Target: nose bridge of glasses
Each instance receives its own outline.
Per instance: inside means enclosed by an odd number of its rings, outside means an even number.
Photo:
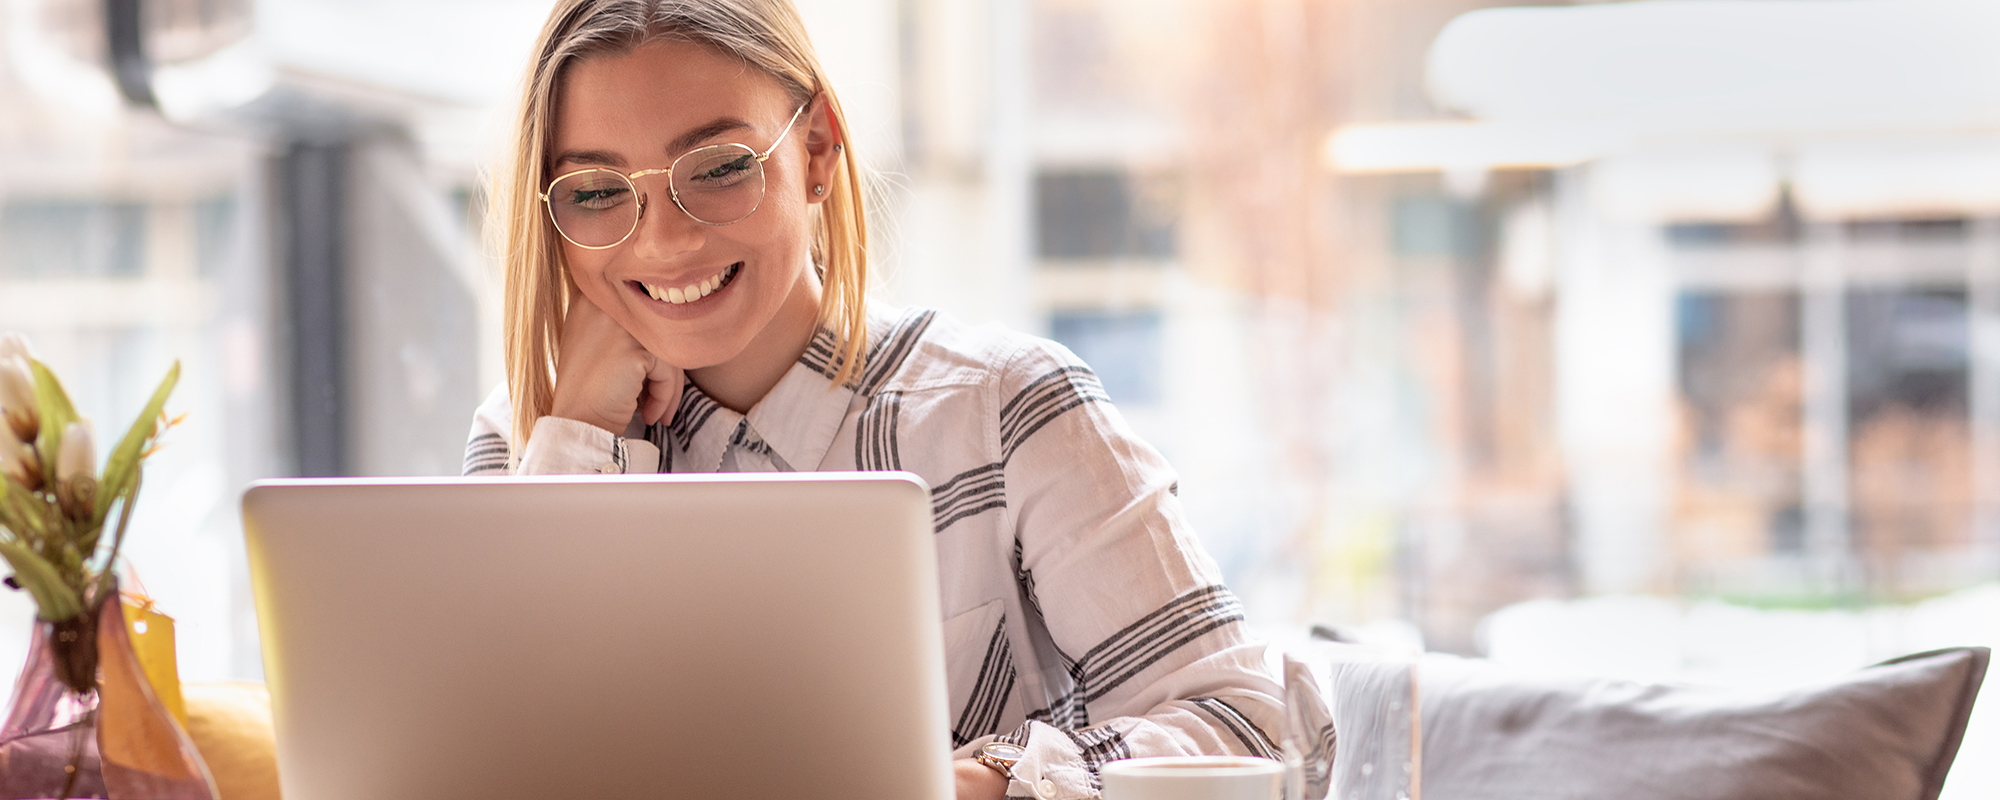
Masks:
[[[642,178],[655,175],[670,175],[674,169],[670,166],[666,168],[647,169],[629,173],[623,176],[632,188],[637,201],[636,218],[634,219],[635,229],[639,221],[643,219],[648,209],[649,193],[638,188],[637,181]]]

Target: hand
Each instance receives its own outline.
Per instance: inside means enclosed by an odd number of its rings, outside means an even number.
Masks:
[[[660,422],[678,406],[685,386],[685,373],[652,355],[619,324],[581,293],[573,290],[569,310],[565,319],[551,415],[582,421],[622,437],[636,412],[648,424]]]
[[[953,762],[954,779],[957,800],[1002,800],[1005,796],[1009,781],[997,771],[971,759],[958,759]]]

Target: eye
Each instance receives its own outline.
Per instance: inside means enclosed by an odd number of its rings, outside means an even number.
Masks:
[[[577,211],[600,211],[612,209],[629,203],[633,189],[621,174],[604,170],[591,170],[563,177],[550,189],[549,196],[553,204]]]
[[[723,188],[737,184],[756,172],[760,165],[752,154],[739,152],[728,152],[697,158],[686,179],[694,187],[708,189]]]
[[[626,187],[617,185],[578,187],[571,190],[566,201],[568,204],[591,209],[604,209],[613,207],[623,202],[630,192]]]

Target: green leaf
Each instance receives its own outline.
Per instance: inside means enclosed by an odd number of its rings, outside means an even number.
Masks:
[[[0,484],[5,484],[6,492],[0,495],[0,524],[4,524],[18,538],[38,541],[45,538],[50,524],[49,519],[54,512],[53,507],[41,498],[11,478],[0,474]]]
[[[34,597],[39,609],[39,616],[46,621],[60,621],[72,618],[83,611],[82,601],[77,592],[64,582],[55,568],[31,549],[18,542],[0,542],[0,553],[13,569],[15,579]]]
[[[77,419],[77,415],[65,391],[53,372],[38,360],[29,359],[29,364],[35,380],[35,392],[41,426],[37,445],[42,464],[49,481],[53,483],[56,455],[60,449],[61,434],[67,424]]]
[[[148,404],[123,438],[107,459],[96,497],[93,521],[98,525],[102,524],[114,500],[130,491],[136,484],[136,475],[147,444],[158,431],[158,422],[167,399],[176,385],[180,374],[180,362],[176,360],[163,379]]]

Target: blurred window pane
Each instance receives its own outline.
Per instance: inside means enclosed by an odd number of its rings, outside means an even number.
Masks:
[[[1902,406],[1929,415],[1963,416],[1967,405],[1969,340],[1967,297],[1962,289],[1854,289],[1847,297],[1850,417],[1858,422],[1891,406]]]
[[[210,276],[215,274],[224,259],[228,257],[235,230],[237,204],[233,195],[199,201],[194,207],[195,229],[196,268],[199,275]]]
[[[1802,475],[1803,441],[1799,295],[1788,291],[1749,292],[1695,291],[1681,293],[1677,302],[1677,363],[1683,432],[1680,494],[1676,515],[1674,551],[1693,589],[1743,590],[1730,576],[1746,576],[1745,567],[1769,556],[1798,554],[1803,546]]]
[[[1485,243],[1478,208],[1471,203],[1446,197],[1421,195],[1396,198],[1393,206],[1392,233],[1396,255],[1408,257],[1469,257],[1479,254]]]
[[[1870,596],[1895,601],[1960,587],[1968,578],[1958,574],[1972,540],[1971,437],[1969,431],[1969,338],[1967,294],[1959,289],[1884,288],[1851,291],[1847,298],[1850,481],[1853,547]]]
[[[1053,338],[1068,347],[1094,369],[1113,402],[1133,406],[1157,405],[1161,396],[1161,314],[1155,310],[1136,311],[1058,311],[1051,314],[1050,327]]]
[[[13,200],[0,207],[0,275],[15,277],[77,277],[136,276],[144,271],[145,235],[145,207],[137,203],[65,200]]]
[[[1693,250],[1725,248],[1743,245],[1794,245],[1802,239],[1803,225],[1799,212],[1788,189],[1781,192],[1778,201],[1765,218],[1748,222],[1727,222],[1688,220],[1670,223],[1664,226],[1665,240],[1671,248]]]
[[[1752,223],[1682,222],[1665,225],[1665,233],[1668,244],[1675,249],[1704,249],[1756,244],[1793,244],[1800,236],[1800,226],[1793,220],[1778,218]]]
[[[1938,218],[1934,219],[1895,219],[1885,220],[1875,219],[1851,221],[1846,224],[1849,235],[1860,240],[1929,241],[1958,241],[1967,238],[1969,227],[1968,219],[1960,218]]]
[[[1138,178],[1121,170],[1047,171],[1036,176],[1037,252],[1044,259],[1130,258],[1167,259],[1176,256],[1175,227],[1175,195],[1172,183],[1164,178]]]

